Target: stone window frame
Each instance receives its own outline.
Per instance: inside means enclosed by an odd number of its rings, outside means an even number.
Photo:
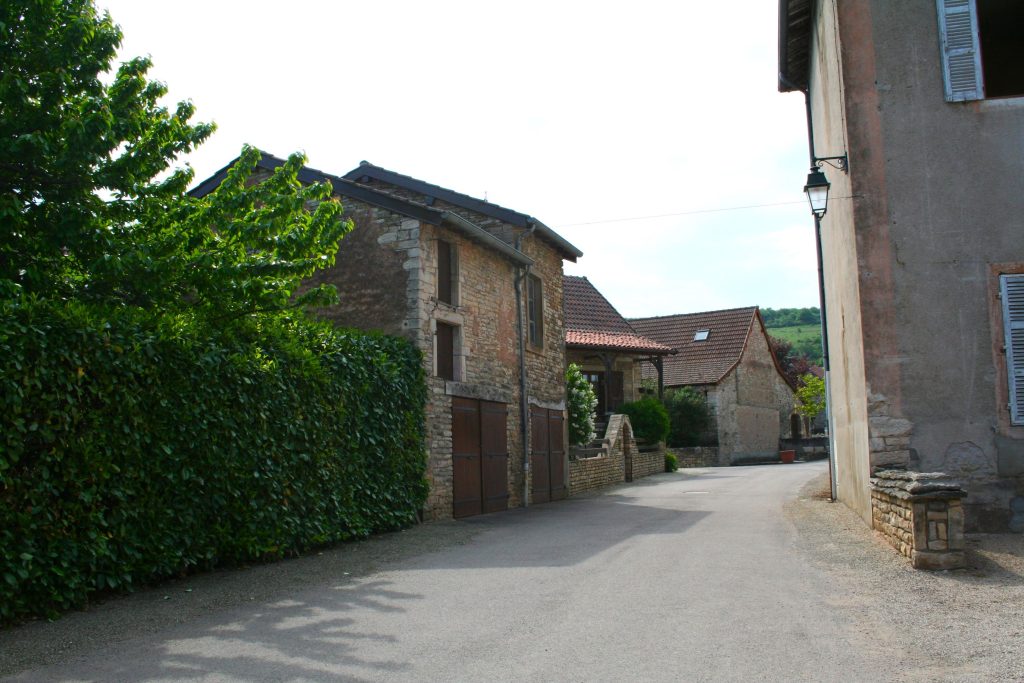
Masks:
[[[544,290],[543,283],[540,277],[528,272],[526,280],[526,301],[527,335],[529,346],[535,350],[542,350],[544,346]]]
[[[1001,293],[1001,275],[1024,275],[1024,261],[1007,263],[989,264],[989,310],[993,363],[995,371],[995,390],[997,429],[999,434],[1017,439],[1024,439],[1024,425],[1013,425],[1010,414],[1009,371],[1005,349],[1006,334]]]
[[[449,318],[440,317],[433,320],[433,375],[441,379],[454,382],[463,382],[465,375],[465,369],[464,356],[462,352],[463,344],[463,326],[460,321]],[[444,335],[439,331],[447,329],[451,331],[451,365],[451,376],[446,376],[441,373],[447,366],[441,363],[442,354],[447,350],[443,347],[445,340]]]

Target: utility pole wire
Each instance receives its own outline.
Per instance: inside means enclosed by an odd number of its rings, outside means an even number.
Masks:
[[[652,215],[628,217],[576,223],[561,224],[554,227],[561,228],[624,222],[701,214],[734,211],[802,204],[806,201],[789,201],[783,202],[738,206],[707,209],[700,209],[680,212]],[[833,197],[832,200],[839,199],[849,199],[853,197]]]

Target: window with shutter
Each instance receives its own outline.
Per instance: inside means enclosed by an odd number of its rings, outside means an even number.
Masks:
[[[960,101],[984,99],[984,88],[982,77],[981,58],[978,41],[977,13],[975,0],[937,0],[938,8],[940,39],[944,72],[945,97],[947,101]]]
[[[945,95],[947,101],[965,101],[996,97],[1024,96],[1024,70],[1019,67],[1024,61],[1024,3],[1019,0],[937,0]]]
[[[456,246],[449,242],[440,240],[436,243],[438,252],[437,259],[438,264],[437,283],[437,296],[439,301],[453,306],[457,306],[458,284],[458,262]]]
[[[1000,275],[1001,301],[1002,305],[1006,360],[1008,378],[1009,400],[1011,423],[1015,425],[1024,425],[1024,274]]]
[[[536,348],[543,348],[543,297],[541,280],[537,276],[531,275],[527,279],[527,298],[528,336],[530,345]]]

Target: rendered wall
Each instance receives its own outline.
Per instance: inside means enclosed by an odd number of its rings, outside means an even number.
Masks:
[[[825,221],[827,271],[841,300],[828,310],[830,333],[844,338],[844,353],[856,355],[862,347],[865,397],[855,391],[856,357],[833,363],[833,387],[839,384],[850,414],[841,416],[843,444],[839,447],[841,495],[854,496],[859,512],[868,469],[861,455],[859,403],[866,405],[871,465],[904,464],[922,471],[943,470],[962,482],[970,495],[964,501],[968,529],[1003,529],[1011,522],[1013,499],[1024,495],[1024,430],[1008,425],[1001,323],[996,296],[999,272],[1020,272],[1024,254],[1020,216],[1024,214],[1020,177],[1024,168],[1024,97],[952,104],[944,101],[935,3],[904,3],[866,0],[839,4],[838,34],[845,99],[838,96],[838,68],[831,64],[817,75],[815,130],[819,156],[849,150],[851,163],[850,188],[843,173],[828,171],[833,196],[854,196],[852,217],[832,200]],[[831,18],[832,3],[822,3],[819,60],[835,60],[836,30]],[[855,262],[857,299],[846,269]],[[859,325],[862,344],[857,343],[854,327]]]

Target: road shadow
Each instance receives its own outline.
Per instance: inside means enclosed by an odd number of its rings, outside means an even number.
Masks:
[[[144,681],[195,679],[244,681],[259,680],[372,681],[387,675],[402,675],[411,665],[397,658],[365,656],[367,642],[384,646],[370,649],[375,652],[397,651],[397,636],[366,629],[355,616],[367,611],[402,616],[409,602],[423,600],[420,594],[394,590],[389,580],[353,581],[333,586],[318,586],[289,598],[269,603],[239,607],[166,630],[158,636],[133,642],[131,656],[124,656],[124,649],[110,648],[111,656],[105,659],[94,658],[86,664],[35,669],[12,680],[76,681],[81,680]]]

